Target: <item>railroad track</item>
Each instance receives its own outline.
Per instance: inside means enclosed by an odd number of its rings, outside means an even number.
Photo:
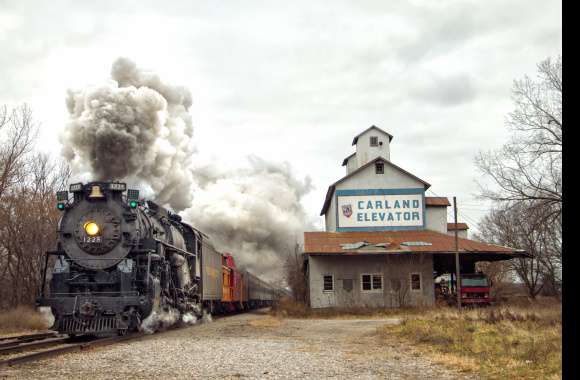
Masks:
[[[146,335],[142,333],[128,334],[130,335],[101,338],[86,342],[75,343],[69,338],[58,338],[54,339],[49,343],[45,341],[29,343],[23,347],[23,345],[12,347],[14,351],[10,352],[10,347],[6,347],[6,353],[15,353],[15,352],[35,350],[53,345],[60,345],[59,347],[51,348],[47,350],[38,351],[10,358],[4,360],[0,360],[0,367],[10,366],[35,361],[41,359],[60,355],[73,352],[77,352],[130,340],[138,339]]]
[[[0,355],[5,355],[14,353],[19,352],[32,350],[66,343],[70,341],[70,338],[63,336],[58,336],[49,336],[43,339],[42,338],[33,340],[20,340],[3,343],[0,343]]]
[[[58,332],[50,332],[46,333],[30,334],[25,335],[8,337],[0,337],[0,345],[5,344],[2,342],[13,341],[23,342],[26,341],[31,341],[49,338],[52,337],[58,336]]]
[[[0,338],[0,355],[12,354],[24,351],[36,351],[0,361],[0,368],[7,366],[12,366],[73,352],[79,352],[92,349],[97,347],[111,345],[121,342],[156,336],[163,333],[175,330],[177,328],[169,328],[169,329],[151,334],[147,334],[140,332],[130,334],[123,336],[117,336],[101,338],[95,338],[94,340],[81,342],[74,342],[83,336],[74,339],[60,335],[55,332],[51,333],[27,335],[18,337],[12,337]],[[242,313],[244,312],[236,312],[225,315],[216,315],[212,316],[212,320],[217,320]],[[51,348],[47,350],[37,351],[39,349],[50,347],[57,345],[60,347]],[[178,328],[188,328],[192,325]]]

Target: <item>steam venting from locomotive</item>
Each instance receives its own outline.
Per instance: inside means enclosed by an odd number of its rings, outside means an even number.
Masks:
[[[306,228],[310,228],[301,200],[312,188],[309,178],[297,180],[288,163],[275,164],[253,156],[248,157],[249,164],[243,169],[231,169],[231,165],[214,162],[208,165],[199,165],[196,161],[205,162],[193,146],[193,128],[189,109],[192,104],[191,93],[185,87],[166,84],[155,74],[139,69],[135,63],[126,58],[118,58],[112,65],[110,82],[68,92],[67,103],[70,119],[61,138],[64,156],[71,164],[74,176],[81,181],[98,180],[117,180],[127,182],[138,188],[149,189],[142,192],[181,214],[185,220],[213,237],[218,249],[234,252],[239,264],[269,280],[280,278],[282,264]]]
[[[236,170],[226,169],[215,163],[196,170],[196,183],[194,205],[182,213],[184,219],[192,221],[213,238],[217,245],[228,251],[234,252],[239,265],[249,268],[270,281],[281,278],[282,272],[281,268],[289,253],[293,252],[295,243],[300,241],[308,218],[300,200],[312,189],[310,179],[298,180],[294,175],[289,164],[275,164],[254,156],[249,156],[249,168]]]

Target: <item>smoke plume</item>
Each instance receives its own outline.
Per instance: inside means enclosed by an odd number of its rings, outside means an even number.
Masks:
[[[164,84],[157,75],[138,69],[135,63],[125,58],[119,58],[113,64],[111,72],[112,80],[99,86],[92,86],[79,90],[69,90],[67,104],[70,120],[61,139],[63,144],[63,154],[71,164],[74,174],[78,176],[88,172],[87,178],[102,180],[121,180],[147,187],[154,195],[158,202],[169,205],[176,210],[181,210],[191,205],[192,193],[192,177],[189,168],[191,157],[193,153],[192,142],[193,128],[188,110],[192,103],[190,92],[186,88]]]
[[[193,148],[193,127],[188,109],[192,105],[190,92],[186,88],[164,84],[157,75],[141,70],[131,60],[120,58],[113,63],[110,82],[69,92],[67,102],[70,118],[62,138],[64,156],[68,159],[77,178],[83,180],[122,180],[140,188],[142,192],[159,203],[180,211],[185,221],[209,235],[219,251],[231,252],[239,265],[266,279],[280,279],[284,262],[289,252],[293,252],[295,243],[301,241],[303,230],[312,227],[300,201],[312,188],[309,178],[297,180],[289,164],[271,163],[254,156],[249,157],[245,168],[231,169],[232,165],[209,160]],[[157,315],[150,323],[158,323]]]
[[[312,189],[311,182],[307,176],[303,181],[296,179],[288,163],[280,164],[271,163],[255,156],[248,157],[249,167],[232,170],[225,169],[216,163],[207,165],[194,171],[197,182],[193,206],[182,213],[183,217],[209,235],[216,246],[227,252],[231,252],[239,265],[269,280],[280,279],[283,264],[289,252],[293,252],[295,242],[301,242],[303,232],[308,226],[306,213],[300,200]]]

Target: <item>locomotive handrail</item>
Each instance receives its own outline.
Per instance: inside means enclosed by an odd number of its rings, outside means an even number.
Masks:
[[[105,294],[113,294],[123,296],[139,296],[139,292],[135,291],[125,292],[116,292],[110,291],[108,292],[91,292],[90,295]],[[82,294],[80,295],[77,293],[64,292],[61,292],[57,293],[51,293],[51,296],[59,296],[68,295],[83,296]]]
[[[193,257],[196,257],[196,254],[194,253],[189,252],[175,246],[166,242],[162,241],[158,239],[154,239],[156,242],[161,244],[167,247],[172,250],[174,250],[185,255]]]

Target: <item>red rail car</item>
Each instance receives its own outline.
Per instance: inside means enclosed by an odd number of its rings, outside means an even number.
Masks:
[[[242,273],[236,268],[235,261],[232,255],[228,253],[224,253],[222,257],[222,298],[221,300],[224,311],[234,312],[243,309],[242,299]]]
[[[274,288],[250,273],[237,268],[234,258],[230,253],[222,253],[222,295],[220,307],[223,312],[232,312],[271,305],[276,296]]]

